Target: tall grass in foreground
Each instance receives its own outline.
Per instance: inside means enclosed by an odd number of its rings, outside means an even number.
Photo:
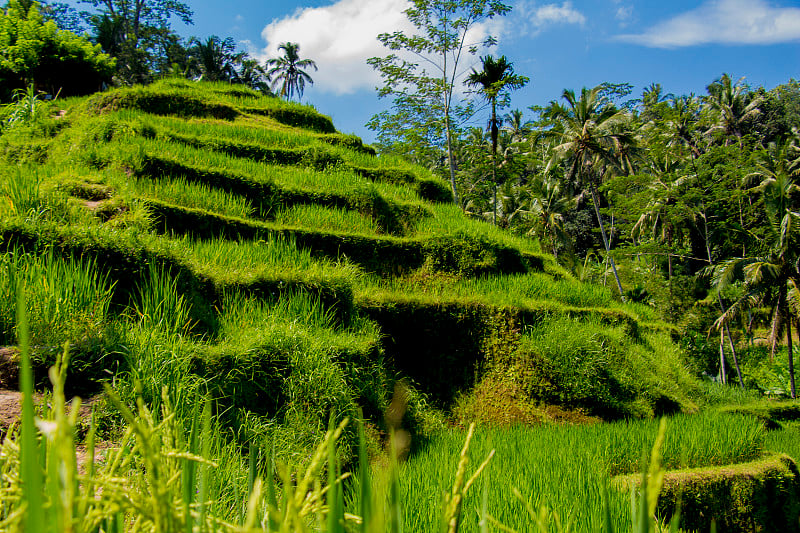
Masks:
[[[530,428],[518,427],[505,430],[479,429],[471,440],[468,456],[473,464],[479,463],[493,449],[496,455],[477,481],[476,490],[464,500],[462,531],[481,531],[478,518],[483,513],[482,508],[498,521],[516,531],[539,531],[526,510],[545,506],[552,511],[548,526],[556,527],[556,515],[562,524],[571,524],[573,531],[605,531],[610,524],[615,532],[628,530],[632,521],[630,496],[610,486],[611,475],[640,471],[643,466],[643,455],[652,447],[654,435],[658,432],[658,422],[653,420],[590,426],[546,426]],[[669,420],[662,450],[664,468],[673,468],[724,464],[746,461],[759,456],[763,445],[763,436],[760,424],[752,418],[710,414],[693,416],[680,416]],[[453,481],[452,465],[457,461],[465,433],[454,431],[439,435],[423,444],[418,454],[400,468],[399,484],[407,531],[436,531],[441,517],[441,498]],[[485,489],[489,495],[484,503],[480,492]]]
[[[134,410],[122,403],[110,389],[106,391],[128,424],[117,448],[107,450],[104,458],[98,457],[93,428],[89,431],[83,468],[79,468],[74,437],[79,401],[67,412],[63,378],[70,359],[66,350],[49,374],[53,384],[52,408],[45,419],[35,424],[25,305],[19,296],[18,313],[21,350],[21,384],[24,400],[20,433],[10,430],[3,439],[0,469],[7,483],[0,495],[0,526],[9,531],[42,532],[155,532],[258,531],[293,532],[322,531],[330,533],[423,530],[404,527],[403,498],[404,471],[398,468],[393,448],[388,467],[369,474],[363,427],[360,432],[359,495],[358,515],[345,513],[343,482],[349,475],[340,473],[335,448],[347,421],[335,427],[331,424],[308,466],[300,471],[273,463],[268,442],[261,455],[258,442],[253,444],[244,458],[215,424],[210,402],[197,397],[189,417],[176,417],[165,386],[161,409],[151,410],[139,399]],[[476,520],[481,531],[488,531],[488,523],[501,524],[500,518],[490,514],[489,496],[504,485],[481,483],[482,472],[493,462],[491,450],[476,469],[470,469],[472,426],[459,455],[454,480],[445,490],[438,525],[423,531],[467,531]],[[636,497],[632,497],[634,533],[654,532],[657,526],[653,518],[655,498],[660,489],[658,443],[651,459],[650,480],[644,474],[643,485],[648,487],[636,506]],[[530,531],[570,531],[571,520],[561,521],[544,506],[525,505]],[[470,486],[482,486],[483,496],[477,516],[466,511]],[[606,503],[596,521],[611,532],[612,508]],[[662,428],[656,443],[664,438]]]
[[[7,173],[0,188],[0,195],[4,196],[11,211],[19,216],[37,215],[43,207],[43,200],[41,192],[41,180],[37,171],[25,169],[16,168],[14,169],[8,169]]]
[[[21,248],[13,248],[8,252],[0,254],[0,344],[12,344],[15,338],[15,295],[18,287],[27,287],[27,315],[31,317],[30,322],[31,337],[37,345],[58,345],[65,339],[81,340],[87,337],[98,337],[107,321],[114,284],[106,274],[101,273],[92,259],[60,258],[51,250],[36,254],[27,252]]]

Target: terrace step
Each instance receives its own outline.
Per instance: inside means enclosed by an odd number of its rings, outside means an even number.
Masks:
[[[680,508],[680,527],[686,530],[699,531],[709,531],[713,520],[718,531],[735,532],[767,531],[794,532],[800,531],[800,473],[794,460],[787,455],[780,454],[741,464],[666,472],[657,507],[657,515],[667,522]],[[615,477],[614,484],[621,490],[638,489],[641,483],[641,474]]]

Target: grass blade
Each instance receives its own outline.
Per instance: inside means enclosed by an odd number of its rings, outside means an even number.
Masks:
[[[33,395],[33,379],[30,355],[28,324],[25,306],[24,287],[17,286],[17,325],[19,342],[21,354],[20,361],[20,386],[23,397],[20,453],[21,459],[22,499],[27,508],[24,520],[24,530],[32,532],[46,532],[42,495],[42,473],[40,465],[40,454],[39,445],[35,430]]]

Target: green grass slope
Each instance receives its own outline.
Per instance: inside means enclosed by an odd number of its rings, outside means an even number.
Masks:
[[[394,158],[379,157],[357,137],[337,133],[330,119],[313,110],[231,85],[170,80],[48,104],[47,118],[31,125],[8,128],[0,134],[0,308],[0,344],[15,343],[13,292],[24,285],[32,318],[32,339],[43,367],[54,347],[68,340],[73,346],[72,382],[77,389],[91,389],[101,380],[112,380],[132,398],[138,388],[157,405],[165,385],[177,397],[211,391],[233,430],[283,439],[286,453],[301,454],[319,438],[331,414],[337,419],[355,415],[359,407],[379,427],[395,382],[404,378],[412,385],[408,423],[419,427],[439,420],[432,412],[454,413],[458,420],[520,422],[542,420],[547,405],[607,418],[634,417],[694,409],[692,398],[697,386],[670,337],[671,329],[647,306],[621,304],[607,289],[579,283],[532,241],[465,217],[451,201],[447,183],[423,169]]]

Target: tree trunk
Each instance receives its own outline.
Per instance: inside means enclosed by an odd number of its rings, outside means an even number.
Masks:
[[[738,201],[740,224],[740,228],[744,228],[742,205],[741,195],[737,195],[739,196]],[[746,244],[744,239],[742,239],[742,258],[747,257],[746,252]]]
[[[789,374],[790,380],[790,390],[792,399],[796,399],[795,381],[794,376],[793,359],[793,355],[791,317],[787,317],[787,321],[786,325],[787,333],[788,365]]]
[[[741,389],[744,390],[744,386],[742,377],[734,344],[730,333],[728,324],[726,323],[724,326],[726,336],[727,336],[733,360],[737,374],[738,379],[739,383]]]
[[[493,224],[497,226],[497,189],[496,156],[498,131],[496,123],[496,103],[494,98],[492,98],[491,103],[492,115],[491,119],[490,132],[492,144],[492,151],[491,155],[492,161],[493,200]]]
[[[727,325],[727,321],[724,325],[724,332],[728,340],[737,374],[738,379],[741,389],[744,389],[743,381],[739,365],[734,343],[733,343],[728,324]],[[723,314],[726,312],[726,309],[718,291],[717,293],[718,303]]]
[[[493,225],[497,226],[497,185],[495,182],[493,185]],[[494,168],[493,170],[493,175],[494,173]]]
[[[669,251],[667,254],[668,262],[668,278],[669,286],[671,289],[672,285],[673,269],[672,259],[672,255]]]
[[[445,114],[446,142],[447,140],[447,152],[450,176],[450,181],[454,203],[460,207],[460,203],[455,180],[455,165],[452,147],[452,141],[451,128],[449,114],[449,108]]]
[[[599,203],[595,185],[592,183],[591,190],[596,215],[601,231],[601,233],[607,256],[611,264],[621,298],[622,301],[625,302],[625,298],[614,260],[610,253],[610,248],[599,209]]]
[[[725,362],[724,341],[723,332],[720,330],[719,352],[720,350],[720,379],[723,385],[727,383],[725,366]]]

